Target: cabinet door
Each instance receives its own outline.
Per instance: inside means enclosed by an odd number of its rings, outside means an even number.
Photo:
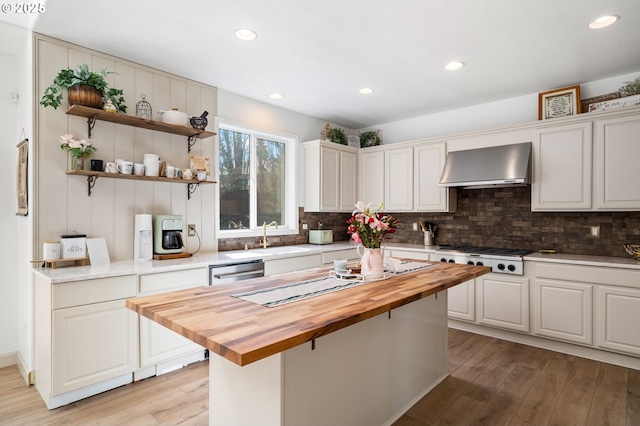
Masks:
[[[470,280],[463,283],[447,289],[448,299],[448,318],[463,320],[474,322],[475,320],[475,280]]]
[[[446,158],[446,143],[431,144],[433,145],[419,146],[414,147],[414,184],[415,188],[414,201],[414,209],[418,211],[440,211],[445,212],[455,210],[455,207],[452,208],[449,203],[450,191],[455,197],[455,190],[450,190],[447,188],[442,188],[438,186]]]
[[[610,287],[597,287],[597,309],[596,313],[597,335],[597,346],[613,350],[636,355],[640,355],[640,332],[638,332],[638,324],[640,324],[640,290],[634,289]]]
[[[340,151],[340,210],[346,212],[352,212],[357,201],[357,154],[348,152]]]
[[[591,122],[543,128],[536,129],[533,150],[532,205],[532,211],[548,211],[591,210],[591,187],[592,147]]]
[[[138,368],[138,327],[137,314],[126,308],[124,299],[113,301],[57,310],[53,311],[52,384],[52,395],[58,395],[132,372]]]
[[[592,344],[592,285],[580,283],[540,279],[536,279],[534,286],[534,333],[538,335],[556,338],[562,340],[590,345]]]
[[[362,201],[366,204],[371,203],[372,208],[376,208],[381,203],[385,202],[385,162],[384,151],[376,151],[372,152],[361,152],[359,155],[359,189],[358,200]],[[367,151],[366,149],[360,151]]]
[[[393,212],[404,211],[411,211],[413,208],[413,146],[408,148],[392,149],[385,151],[385,203],[384,210]]]
[[[320,198],[321,202],[320,207],[321,211],[340,211],[340,151],[323,147],[320,150],[321,159],[320,176]]]
[[[638,161],[640,157],[640,143],[638,143],[638,135],[640,135],[640,116],[634,115],[625,117],[614,118],[596,121],[595,153],[596,159],[595,164],[596,208],[603,210],[614,210],[618,209],[631,210],[640,210],[640,186],[638,182]]]
[[[199,345],[175,332],[140,315],[140,361],[141,367],[149,366],[204,349]],[[208,268],[200,268],[189,270],[140,275],[140,295],[147,295],[165,293],[172,291],[208,285]]]
[[[489,277],[483,276],[476,279],[477,285],[476,297],[477,297],[478,323],[523,332],[529,332],[529,280],[527,279],[496,274]]]

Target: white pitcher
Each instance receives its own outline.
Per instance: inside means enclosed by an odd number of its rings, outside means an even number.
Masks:
[[[367,278],[382,278],[384,275],[384,253],[385,247],[377,248],[367,248],[360,244],[357,247],[357,252],[361,259],[361,274]]]

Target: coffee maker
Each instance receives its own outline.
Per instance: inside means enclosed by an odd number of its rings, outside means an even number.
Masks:
[[[182,216],[178,215],[156,215],[154,218],[154,224],[153,228],[154,232],[154,253],[159,254],[168,254],[181,253],[184,247],[181,233],[183,226]]]

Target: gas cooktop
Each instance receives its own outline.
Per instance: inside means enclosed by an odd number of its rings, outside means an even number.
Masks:
[[[456,263],[484,266],[488,266],[492,268],[492,272],[506,274],[523,275],[523,262],[522,257],[532,252],[528,250],[482,247],[455,245],[440,245],[438,250],[436,250],[436,255],[441,262]]]

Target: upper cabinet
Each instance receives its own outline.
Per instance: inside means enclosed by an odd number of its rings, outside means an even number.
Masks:
[[[385,150],[385,202],[384,209],[391,212],[413,211],[413,171],[413,146],[399,148],[393,148]]]
[[[414,147],[414,210],[419,211],[444,212],[454,212],[456,209],[456,189],[452,188],[444,188],[438,186],[442,172],[446,159],[446,143],[434,143],[427,145],[418,145]]]
[[[595,198],[595,207],[599,210],[640,210],[640,186],[637,182],[638,159],[640,159],[640,118],[639,114],[595,120],[594,152]]]
[[[352,212],[356,202],[357,184],[357,149],[351,148],[326,141],[317,140],[303,143],[304,155],[304,210],[311,212]]]
[[[531,210],[536,211],[545,211],[582,210],[591,208],[591,186],[592,146],[591,121],[557,126],[545,127],[536,129],[533,145],[533,154],[532,197]]]
[[[367,149],[361,149],[358,154],[359,168],[359,182],[358,199],[367,204],[371,203],[374,209],[381,203],[385,202],[385,151],[379,148],[371,148]]]
[[[532,211],[629,211],[640,210],[640,186],[633,184],[636,178],[637,160],[640,156],[640,144],[637,143],[640,132],[640,109],[632,108],[609,112],[585,114],[565,120],[563,124],[542,123],[536,127],[533,149],[532,201],[531,205]]]

